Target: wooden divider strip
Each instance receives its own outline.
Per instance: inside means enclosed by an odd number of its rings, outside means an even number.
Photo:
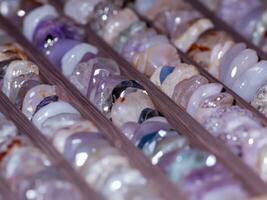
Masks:
[[[61,170],[65,178],[79,188],[83,195],[84,200],[88,200],[88,195],[90,195],[90,199],[97,200],[103,200],[103,198],[92,189],[89,188],[87,184],[83,179],[83,178],[79,176],[69,164],[63,157],[54,147],[26,117],[22,112],[15,107],[5,95],[4,93],[0,92],[0,112],[1,112],[16,125],[20,133],[27,135],[34,143],[37,147],[47,155],[51,162],[56,164],[60,163],[62,166]]]
[[[89,102],[87,98],[80,93],[56,68],[45,58],[43,54],[26,39],[19,30],[6,19],[2,16],[0,16],[0,26],[4,30],[21,45],[29,56],[39,67],[41,78],[47,83],[56,85],[64,89],[68,95],[69,101],[81,114],[84,118],[89,120],[95,124],[99,129],[114,146],[118,148],[122,155],[128,157],[130,162],[132,166],[139,170],[144,176],[160,193],[166,200],[182,199],[186,199],[183,193],[179,191],[177,187],[172,184],[158,167],[153,166],[149,160],[144,156],[142,152],[137,149],[116,127]]]

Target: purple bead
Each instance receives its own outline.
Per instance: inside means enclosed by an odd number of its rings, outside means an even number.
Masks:
[[[237,30],[243,35],[248,38],[251,39],[252,36],[256,26],[260,19],[264,11],[264,8],[260,7],[257,7],[257,8],[253,10],[244,17],[239,21],[237,21],[235,28]]]
[[[73,155],[73,154],[78,147],[83,145],[87,145],[98,139],[103,139],[103,136],[99,133],[94,133],[81,132],[73,134],[67,138],[64,149],[64,155],[67,160],[71,160],[70,159]]]
[[[87,157],[90,157],[92,153],[93,154],[99,151],[100,149],[109,148],[110,146],[109,142],[100,135],[102,134],[96,133],[89,133],[80,132],[82,133],[77,133],[72,135],[67,139],[64,150],[64,155],[67,160],[73,165],[78,168],[83,166],[87,159]]]
[[[89,52],[85,54],[80,62],[81,63],[90,61],[92,59],[96,58],[96,55],[92,53]]]
[[[235,0],[224,0],[220,5],[220,9],[219,9],[217,14],[223,19],[232,25],[239,21],[243,18],[252,10],[260,6],[261,6],[261,4],[259,0],[249,1],[251,0],[245,0],[241,1]]]
[[[219,138],[224,141],[227,145],[235,154],[239,156],[243,156],[243,151],[248,142],[246,140],[254,136],[245,134],[250,133],[250,130],[263,128],[262,126],[255,116],[249,111],[241,108],[237,106],[232,106],[230,107],[221,107],[204,122],[203,125],[212,135]]]
[[[184,179],[181,185],[183,186],[183,190],[189,195],[190,195],[190,199],[195,200],[199,200],[203,199],[205,195],[213,191],[221,189],[225,187],[233,187],[233,190],[238,190],[239,195],[243,197],[246,197],[245,193],[242,189],[238,182],[234,181],[232,176],[223,166],[219,165],[216,165],[212,167],[207,167],[200,169],[195,170],[192,172],[186,177]],[[226,196],[230,196],[230,198],[232,194],[227,193]],[[244,199],[242,198],[236,198],[239,199]],[[236,199],[232,197],[231,199]],[[225,199],[223,198],[218,198],[221,199]],[[234,196],[237,194],[233,194]]]
[[[166,11],[161,13],[156,17],[155,22],[156,27],[160,29],[161,31],[166,33],[168,34],[174,39],[178,38],[180,36],[187,30],[190,23],[191,22],[201,17],[201,14],[197,11],[189,8],[185,8],[181,10],[172,10]]]
[[[193,171],[183,179],[184,187],[185,190],[189,190],[189,191],[194,190],[198,190],[202,186],[210,182],[213,182],[215,176],[219,176],[217,180],[225,178],[230,178],[231,176],[229,172],[221,165],[214,165],[216,166],[200,168]],[[195,186],[198,185],[198,187],[192,188],[190,189],[190,186]],[[199,184],[196,182],[200,182]]]
[[[121,127],[121,131],[129,140],[133,140],[132,139],[134,136],[134,134],[137,129],[137,128],[141,125],[135,122],[127,122]]]
[[[112,108],[112,91],[121,81],[126,80],[122,78],[124,77],[118,76],[109,76],[111,77],[102,78],[98,79],[97,83],[93,85],[93,86],[90,91],[90,96],[88,92],[88,96],[91,102],[102,112],[106,114],[108,114],[109,113],[111,108]]]
[[[88,93],[95,83],[97,83],[98,80],[102,80],[102,78],[108,77],[111,75],[120,75],[120,70],[117,63],[110,59],[101,58],[98,58],[91,60],[90,66],[91,70],[88,74],[90,77],[88,85]]]
[[[70,39],[79,41],[83,41],[85,37],[85,34],[83,30],[69,21],[64,18],[54,18],[48,17],[40,22],[35,30],[33,38],[33,42],[40,48],[46,50],[52,47],[54,44],[62,39]]]
[[[51,48],[45,50],[47,51],[45,52],[51,62],[59,69],[61,68],[61,60],[63,57],[67,52],[68,51],[77,45],[81,43],[80,42],[73,40],[66,39],[62,39],[55,43]]]
[[[138,33],[130,37],[127,42],[124,46],[122,50],[123,53],[122,53],[125,58],[130,62],[131,62],[135,54],[144,50],[145,45],[144,45],[147,41],[150,38],[156,35],[156,33],[154,30],[150,30],[146,32],[138,32]]]
[[[93,89],[98,83],[100,81],[112,75],[120,75],[120,70],[117,64],[117,63],[112,60],[104,58],[99,57],[99,58],[90,59],[85,62],[80,62],[76,67],[69,79],[84,95],[91,96],[91,93]],[[91,56],[87,53],[82,60],[84,60]]]

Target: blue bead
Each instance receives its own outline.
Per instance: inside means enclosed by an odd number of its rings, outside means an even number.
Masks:
[[[168,75],[172,73],[174,69],[174,67],[170,66],[165,66],[161,69],[160,74],[160,83],[162,84],[165,79],[166,79]]]
[[[138,144],[137,146],[139,149],[143,149],[143,148],[147,142],[148,143],[149,143],[153,141],[157,135],[158,132],[152,132],[154,133],[150,133],[142,137],[142,138]]]

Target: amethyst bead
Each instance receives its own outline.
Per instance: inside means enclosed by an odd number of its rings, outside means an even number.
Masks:
[[[55,18],[47,17],[47,18],[43,20],[40,22],[35,30],[33,38],[33,42],[40,48],[44,50],[51,48],[54,44],[62,39],[70,39],[79,41],[83,41],[85,37],[85,34],[83,30],[69,21],[64,18]]]
[[[67,51],[68,51],[77,45],[81,43],[79,42],[74,40],[66,39],[62,39],[60,40],[54,44],[51,48],[47,48],[45,52],[51,62],[58,68],[62,67],[61,66],[61,60]]]

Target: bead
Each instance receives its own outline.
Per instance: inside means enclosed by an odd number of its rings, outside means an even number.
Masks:
[[[133,80],[128,80],[130,81],[123,81],[118,84],[112,91],[112,96],[113,102],[114,102],[123,95],[123,92],[128,88],[142,89],[140,90],[144,89],[137,81]]]
[[[130,25],[137,21],[138,19],[136,15],[131,9],[126,8],[124,9],[119,11],[118,14],[115,15],[110,18],[107,23],[103,28],[102,33],[103,38],[107,43],[112,44],[114,43],[114,41],[119,34],[123,31],[127,29]]]
[[[162,84],[169,74],[171,74],[175,68],[176,67],[167,66],[165,66],[161,69],[159,79],[160,77],[160,83]]]
[[[119,127],[120,127],[125,123],[130,121],[134,122],[138,122],[139,117],[143,109],[148,108],[154,108],[154,106],[148,95],[145,92],[138,90],[137,91],[129,94],[125,96],[118,98],[113,105],[111,111],[111,118],[115,125]]]
[[[175,48],[170,44],[160,44],[149,48],[142,52],[135,54],[133,58],[133,64],[137,70],[146,75],[150,77],[157,68],[163,66],[175,64],[180,62],[180,59]]]
[[[107,23],[111,17],[117,14],[123,5],[123,1],[121,0],[108,0],[110,1],[105,0],[103,1],[102,1],[96,5],[93,14],[92,19],[90,23],[90,24],[93,30],[94,30],[97,32],[98,32],[104,29],[103,28]]]
[[[202,85],[196,89],[190,98],[188,103],[186,111],[192,116],[195,117],[196,115],[197,110],[202,102],[204,98],[206,98],[213,95],[219,94],[223,88],[223,87],[221,84],[217,83],[210,83]]]
[[[143,189],[146,185],[147,182],[145,178],[136,170],[132,169],[122,168],[109,174],[109,175],[106,179],[104,184],[102,193],[106,196],[111,197],[111,199],[128,199],[126,196],[129,191],[134,191],[139,189]],[[114,184],[119,183],[118,186]]]
[[[29,61],[14,61],[10,63],[6,71],[6,73],[3,80],[3,86],[2,91],[9,97],[10,97],[11,87],[12,81],[17,77],[24,74],[35,73],[33,74],[39,75],[39,70],[37,66],[31,62]]]
[[[40,129],[41,128],[43,123],[50,117],[63,113],[67,113],[78,114],[80,113],[73,107],[68,103],[61,101],[57,101],[59,102],[54,102],[49,104],[42,108],[37,112],[36,113],[33,118],[32,121],[36,127]]]
[[[238,54],[245,50],[246,46],[244,43],[236,43],[238,44],[234,44],[224,55],[221,60],[219,67],[219,80],[225,80],[226,76],[227,73],[232,62]]]
[[[137,128],[134,133],[132,140],[134,143],[138,144],[142,139],[145,135],[152,133],[158,132],[162,130],[165,131],[166,129],[166,131],[170,129],[170,125],[166,122],[152,121],[147,120],[139,126]]]
[[[12,190],[16,190],[20,181],[28,176],[33,175],[43,170],[51,164],[50,162],[44,154],[37,149],[33,147],[20,147],[22,148],[17,148],[12,150],[11,154],[6,158],[2,164],[2,173],[10,185],[12,189]]]
[[[70,0],[66,2],[64,6],[64,13],[68,16],[72,18],[76,22],[84,25],[87,24],[94,13],[95,6],[101,2],[103,0],[93,0],[89,1],[85,0]]]
[[[50,48],[45,49],[45,54],[48,58],[57,68],[61,70],[61,60],[66,53],[71,49],[75,47],[76,45],[80,44],[80,42],[75,40],[66,39],[62,39],[58,41],[51,46],[50,47]]]
[[[11,84],[10,91],[9,99],[13,102],[11,103],[16,103],[16,104],[19,108],[20,106],[17,101],[17,99],[20,92],[23,96],[22,91],[22,89],[30,88],[28,89],[30,89],[35,86],[40,84],[41,82],[40,77],[34,73],[30,73],[26,74],[23,74],[19,76],[14,78]],[[24,91],[26,92],[23,92],[25,94],[28,91]],[[22,100],[24,96],[21,97]]]
[[[48,168],[38,173],[24,179],[21,183],[18,190],[18,197],[22,199],[34,199],[32,198],[47,200],[51,199],[58,200],[62,199],[69,200],[79,200],[83,199],[78,189],[71,183],[61,178],[57,171],[57,169],[53,167],[54,168]]]
[[[266,116],[267,116],[267,101],[266,97],[267,91],[267,87],[266,82],[262,87],[257,90],[256,94],[251,102],[251,105],[254,107]]]
[[[179,105],[186,109],[188,105],[188,103],[192,95],[196,89],[200,87],[200,86],[208,83],[208,80],[204,77],[203,76],[198,74],[198,75],[193,76],[180,82],[175,86],[173,94],[171,98]]]
[[[247,195],[245,191],[242,187],[239,182],[235,181],[231,175],[223,167],[219,165],[214,165],[216,166],[202,168],[202,169],[195,170],[183,180],[182,184],[184,189],[185,193],[189,195],[191,199],[199,199],[203,200],[208,199],[217,199],[224,200],[225,198],[230,199],[247,199]]]
[[[145,108],[141,113],[139,118],[138,123],[140,123],[140,124],[147,120],[147,119],[158,116],[162,116],[162,114],[156,110],[154,110],[150,108]]]
[[[248,102],[252,101],[253,98],[257,90],[266,82],[267,82],[267,61],[259,61],[261,62],[257,63],[253,66],[247,70],[241,75],[237,79],[232,85],[232,90],[236,92],[239,95],[245,100]]]
[[[208,30],[213,28],[214,26],[212,22],[209,19],[203,18],[196,20],[196,22],[191,25],[189,29],[185,31],[185,33],[179,37],[175,39],[173,41],[176,47],[180,49],[181,51],[186,52],[188,51],[194,42],[198,39],[201,34]]]
[[[180,63],[182,64],[178,64],[170,75],[169,74],[163,83],[162,83],[161,87],[162,91],[170,97],[172,97],[176,85],[180,82],[186,79],[190,78],[195,75],[199,74],[198,70],[192,65],[184,64]]]
[[[42,108],[46,106],[51,103],[56,102],[58,102],[58,96],[54,95],[55,96],[49,96],[44,98],[37,106],[34,114],[32,115],[34,115]]]
[[[85,37],[85,33],[83,29],[72,22],[67,20],[66,18],[60,17],[47,17],[38,23],[38,25],[36,28],[34,32],[33,39],[33,43],[38,47],[45,52],[49,51],[57,42],[63,39],[66,39],[79,41],[83,41]]]
[[[198,169],[201,169],[207,167],[211,167],[215,165],[217,161],[215,156],[203,151],[185,148],[180,151],[181,152],[175,151],[177,152],[173,154],[171,161],[169,161],[169,165],[165,166],[164,170],[170,179],[174,182],[180,182],[184,177],[188,175],[192,172]],[[164,162],[164,155],[160,161],[160,163]]]
[[[122,53],[123,48],[129,39],[139,32],[143,32],[145,30],[146,26],[147,25],[143,22],[138,20],[130,25],[127,29],[120,33],[120,34],[116,39],[114,43],[114,49],[118,51],[120,53]]]
[[[52,17],[58,17],[58,14],[56,10],[53,6],[49,5],[44,5],[37,8],[36,8],[26,15],[23,22],[23,33],[28,40],[32,41],[35,30],[40,22],[45,18],[49,16]]]
[[[42,100],[46,97],[57,95],[56,88],[57,87],[53,86],[42,84],[43,85],[38,85],[32,88],[26,93],[22,106],[22,110],[23,114],[25,114],[29,120],[31,120],[34,113],[35,113],[37,105],[39,105]]]
[[[80,43],[82,44],[77,45],[68,51],[63,57],[61,61],[61,67],[63,75],[68,76],[69,76],[73,73],[74,69],[82,59],[86,53],[90,52],[88,53],[96,54],[98,53],[98,49],[95,47],[91,45],[84,43]]]
[[[99,57],[97,57],[84,62],[79,63],[75,68],[72,74],[69,79],[84,95],[86,95],[90,96],[91,91],[92,89],[98,82],[101,78],[105,78],[112,75],[120,75],[120,70],[118,64],[114,61],[110,59]]]
[[[52,139],[57,131],[63,128],[67,128],[77,123],[81,120],[81,116],[76,114],[64,113],[48,118],[42,125],[41,131],[48,139]]]
[[[207,120],[210,116],[211,115],[217,111],[220,107],[229,107],[233,105],[234,101],[234,100],[233,96],[227,93],[219,93],[214,95],[213,95],[206,98],[201,102],[196,112],[195,119],[201,123],[202,123]]]
[[[143,44],[145,44],[147,40],[153,36],[157,35],[157,34],[154,29],[149,29],[145,31],[141,31],[135,34],[131,37],[128,40],[124,45],[122,48],[122,55],[130,62],[132,62],[135,54],[141,52],[145,50]]]
[[[227,86],[231,86],[234,81],[238,78],[246,71],[257,63],[259,58],[258,57],[256,51],[249,49],[245,49],[237,55],[235,59],[232,62],[226,74],[226,79],[225,77],[224,82]]]

